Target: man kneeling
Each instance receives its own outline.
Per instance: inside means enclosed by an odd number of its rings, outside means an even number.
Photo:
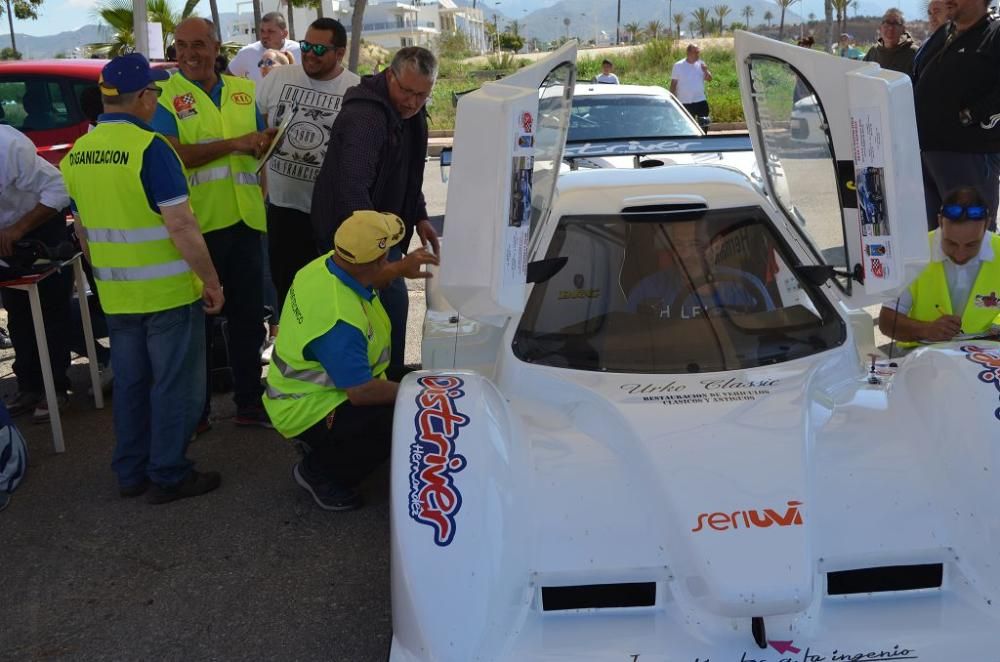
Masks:
[[[949,341],[958,335],[983,336],[993,334],[1000,320],[1000,237],[986,229],[990,221],[990,210],[984,197],[975,188],[963,187],[948,193],[939,211],[939,228],[930,233],[931,262],[895,303],[886,305],[881,309],[878,322],[880,331],[910,347],[917,341]]]
[[[390,358],[391,324],[376,291],[398,277],[425,278],[430,275],[420,271],[422,264],[438,264],[437,257],[421,248],[400,261],[388,263],[387,252],[406,234],[402,220],[393,214],[359,210],[341,224],[334,235],[334,252],[311,261],[296,274],[282,309],[281,324],[268,372],[264,404],[274,426],[283,436],[301,441],[306,454],[293,470],[294,479],[325,510],[351,510],[363,504],[356,485],[389,456],[394,404],[399,384],[385,379]]]

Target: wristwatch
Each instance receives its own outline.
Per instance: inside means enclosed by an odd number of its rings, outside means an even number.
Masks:
[[[959,113],[959,122],[961,126],[966,127],[970,126],[973,122],[970,110],[966,108],[967,109],[962,109]]]

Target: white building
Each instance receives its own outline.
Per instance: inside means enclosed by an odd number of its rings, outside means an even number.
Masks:
[[[395,0],[395,1],[369,3],[365,11],[362,37],[365,42],[376,44],[392,51],[402,47],[416,45],[432,48],[440,34],[461,31],[466,35],[471,51],[484,54],[489,48],[482,9],[458,6],[453,0]],[[249,3],[240,2],[237,6],[241,17],[231,28],[225,39],[245,43],[255,41],[252,32],[252,10]],[[324,0],[324,15],[339,20],[350,33],[353,8],[348,0]],[[294,38],[301,39],[307,27],[317,16],[316,9],[294,8]],[[287,15],[287,0],[270,1],[264,0],[262,9],[264,13],[275,10],[271,7],[276,4],[276,9]]]

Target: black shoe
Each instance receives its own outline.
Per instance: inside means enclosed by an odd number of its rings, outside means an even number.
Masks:
[[[119,486],[119,495],[123,498],[133,498],[141,496],[146,493],[150,486],[150,482],[146,477],[142,481],[136,484],[127,486]]]
[[[266,411],[262,405],[257,405],[244,408],[239,408],[236,415],[233,420],[235,425],[243,427],[260,427],[268,429],[273,429],[273,425]]]
[[[306,473],[302,468],[300,463],[296,463],[293,469],[293,475],[296,482],[311,495],[320,508],[330,511],[344,511],[356,509],[362,506],[363,502],[361,495],[355,489],[336,486],[327,481],[316,480],[312,477],[306,477]]]
[[[217,472],[200,472],[192,470],[188,477],[175,485],[165,486],[153,483],[146,494],[146,501],[151,504],[166,504],[184,498],[200,496],[218,488],[221,483],[221,475]]]
[[[27,391],[20,391],[6,401],[6,407],[11,417],[16,417],[35,410],[36,406],[41,402],[43,402],[45,397],[43,393]]]

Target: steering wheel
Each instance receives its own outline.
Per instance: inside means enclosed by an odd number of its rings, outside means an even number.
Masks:
[[[761,312],[774,309],[774,305],[770,294],[759,279],[748,273],[740,271],[732,272],[715,272],[694,277],[689,286],[678,292],[671,305],[670,310],[681,310],[684,304],[689,298],[699,296],[698,291],[703,288],[709,288],[713,290],[722,282],[736,283],[755,300],[755,304],[751,306],[739,304],[725,303],[718,306],[735,312],[744,313]],[[713,296],[712,302],[715,303],[714,296],[718,294],[717,290],[706,295]]]

